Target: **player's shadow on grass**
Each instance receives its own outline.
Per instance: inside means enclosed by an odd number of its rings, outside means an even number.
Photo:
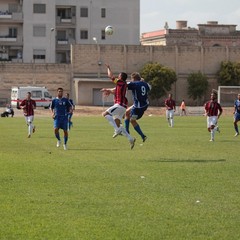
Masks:
[[[161,158],[163,159],[149,160],[152,162],[166,162],[181,163],[207,163],[222,162],[226,162],[226,159],[218,159],[214,160],[202,159],[167,159]]]
[[[109,148],[104,149],[100,149],[99,147],[99,149],[93,148],[95,149],[91,148],[69,148],[68,151],[109,151]],[[120,149],[111,149],[111,151],[123,151]]]
[[[231,143],[236,142],[236,139],[238,138],[234,138],[231,140],[222,140],[218,142],[224,142]]]
[[[52,136],[38,136],[39,140],[40,138],[43,139],[50,139],[51,138],[52,140]]]

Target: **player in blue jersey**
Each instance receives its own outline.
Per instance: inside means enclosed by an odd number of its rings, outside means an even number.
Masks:
[[[149,92],[151,88],[149,84],[144,81],[141,77],[139,73],[135,72],[131,74],[131,81],[128,85],[128,90],[132,91],[133,100],[134,102],[132,106],[127,109],[125,117],[125,127],[127,132],[129,132],[129,125],[131,121],[131,123],[135,130],[141,137],[143,142],[145,142],[147,138],[147,137],[142,131],[137,121],[138,120],[142,117],[144,113],[147,109],[149,105],[148,96],[148,92]]]
[[[235,100],[234,105],[234,113],[233,111],[234,117],[234,127],[236,132],[235,135],[236,138],[239,134],[238,125],[238,121],[240,121],[240,94],[238,94],[238,98],[239,99]]]
[[[67,150],[68,132],[68,115],[69,111],[71,114],[72,110],[72,105],[67,98],[63,97],[63,90],[62,88],[58,88],[57,91],[57,97],[53,99],[50,108],[52,113],[52,117],[54,120],[54,130],[55,136],[57,139],[57,147],[59,147],[61,143],[61,137],[60,139],[59,129],[62,129],[64,132],[64,142],[63,146],[64,150]]]

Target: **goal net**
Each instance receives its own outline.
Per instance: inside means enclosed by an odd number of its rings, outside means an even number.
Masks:
[[[234,102],[237,98],[237,96],[240,92],[240,86],[219,86],[218,89],[218,102],[222,105],[220,106],[227,107],[232,107],[234,104]]]

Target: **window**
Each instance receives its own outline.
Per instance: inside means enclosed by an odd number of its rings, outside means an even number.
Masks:
[[[41,49],[34,49],[33,52],[33,59],[45,59],[46,57],[46,51]]]
[[[19,12],[18,8],[18,4],[11,4],[7,5],[9,6],[9,12],[11,13],[15,12]]]
[[[37,25],[33,26],[33,36],[36,37],[45,37],[46,35],[46,27],[43,25]]]
[[[72,13],[71,8],[60,8],[58,9],[57,10],[57,16],[58,16],[64,19],[71,19],[72,15]]]
[[[16,38],[17,36],[17,28],[9,28],[9,37],[12,38]]]
[[[80,10],[80,17],[86,17],[87,19],[88,15],[88,8],[86,7],[81,7]]]
[[[105,8],[101,8],[101,16],[102,18],[106,18],[106,9]]]
[[[66,31],[62,30],[58,30],[60,31],[57,31],[57,40],[66,40],[67,39],[66,36]]]
[[[42,91],[33,91],[31,92],[32,98],[42,98]]]
[[[33,13],[46,13],[46,4],[33,4]]]
[[[102,30],[101,35],[101,39],[104,40],[106,39],[106,35],[105,30]]]
[[[88,39],[88,31],[86,30],[81,30],[80,33],[80,39]]]
[[[48,93],[50,92],[44,92],[44,97],[47,98],[52,98],[52,96]]]

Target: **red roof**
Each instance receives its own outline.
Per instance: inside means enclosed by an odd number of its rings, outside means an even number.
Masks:
[[[166,34],[166,30],[164,29],[162,30],[155,31],[144,33],[142,34],[142,38],[146,38],[153,37],[161,36]]]

